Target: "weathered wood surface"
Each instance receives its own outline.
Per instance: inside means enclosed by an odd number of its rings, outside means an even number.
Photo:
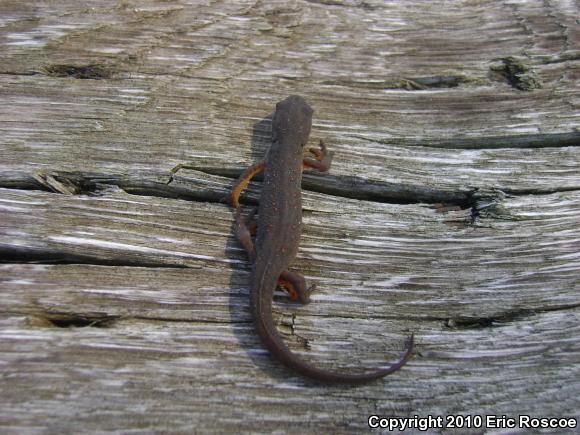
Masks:
[[[0,18],[0,259],[0,431],[4,433],[107,432],[233,432],[352,433],[366,430],[368,415],[407,416],[489,414],[580,417],[580,284],[580,116],[580,51],[577,3],[563,1],[343,2],[62,2],[2,2]],[[298,307],[279,297],[278,325],[292,349],[320,366],[338,368],[373,367],[400,354],[403,338],[412,330],[418,341],[414,359],[399,373],[364,387],[325,387],[294,376],[265,354],[253,332],[248,314],[248,263],[231,232],[232,212],[220,200],[242,168],[262,157],[269,144],[269,115],[277,101],[292,93],[305,95],[315,110],[313,142],[322,137],[337,154],[330,174],[308,175],[304,183],[305,230],[296,268],[318,285],[312,304]],[[193,165],[170,178],[169,169],[188,160]],[[246,205],[258,201],[258,182],[244,198]]]

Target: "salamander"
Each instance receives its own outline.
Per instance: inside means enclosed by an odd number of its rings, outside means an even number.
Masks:
[[[272,143],[265,160],[247,169],[240,177],[234,187],[229,198],[236,214],[235,235],[248,254],[252,263],[250,299],[250,309],[257,333],[265,346],[282,364],[302,375],[321,382],[359,384],[385,376],[401,368],[412,355],[413,335],[408,338],[405,351],[399,361],[387,367],[360,374],[330,371],[318,368],[308,363],[289,349],[283,341],[273,321],[272,308],[273,294],[278,284],[288,291],[292,299],[305,303],[309,302],[311,289],[307,287],[305,278],[298,273],[289,271],[288,267],[296,257],[301,233],[302,212],[301,197],[301,182],[303,169],[313,168],[323,172],[329,170],[333,155],[321,140],[319,148],[310,148],[311,157],[303,157],[311,130],[313,110],[302,97],[293,95],[278,103],[272,122]],[[250,222],[242,217],[239,197],[253,176],[262,171],[264,176],[258,211],[257,233],[254,242],[249,226]]]

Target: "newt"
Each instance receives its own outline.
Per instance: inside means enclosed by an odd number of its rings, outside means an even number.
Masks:
[[[405,352],[399,361],[387,367],[360,374],[335,372],[318,368],[308,363],[290,350],[283,341],[273,321],[272,308],[273,294],[278,284],[287,290],[292,299],[305,304],[310,301],[311,288],[307,287],[305,278],[298,273],[289,271],[288,268],[297,255],[302,224],[301,182],[303,170],[312,168],[324,172],[329,170],[333,155],[321,140],[319,148],[309,148],[314,157],[304,157],[304,151],[311,131],[313,110],[302,97],[293,95],[278,103],[272,122],[272,143],[265,160],[247,169],[239,178],[228,199],[236,211],[235,235],[248,254],[252,263],[250,299],[250,309],[257,333],[265,346],[282,364],[302,375],[321,382],[334,383],[361,384],[387,375],[401,368],[411,356],[413,345],[413,334],[408,338]],[[264,177],[258,211],[257,234],[253,243],[249,222],[242,217],[239,197],[253,176],[263,171]]]

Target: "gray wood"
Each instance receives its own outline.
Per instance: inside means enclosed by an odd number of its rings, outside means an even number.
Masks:
[[[358,433],[367,429],[367,416],[486,415],[580,418],[580,284],[580,120],[578,5],[564,1],[357,2],[353,1],[199,2],[2,2],[0,18],[0,431],[4,433],[109,432],[211,432]],[[304,176],[304,237],[295,267],[318,286],[310,306],[296,306],[279,293],[275,313],[280,330],[293,350],[322,367],[352,370],[396,360],[408,332],[416,333],[417,351],[408,366],[386,379],[358,388],[320,386],[291,374],[267,356],[254,335],[248,313],[248,262],[232,235],[232,212],[221,200],[244,167],[262,158],[269,144],[269,117],[276,102],[291,94],[303,94],[315,109],[312,144],[323,138],[336,155],[329,174]],[[259,200],[259,181],[242,197],[246,211]],[[170,169],[183,162],[190,165],[172,176]]]

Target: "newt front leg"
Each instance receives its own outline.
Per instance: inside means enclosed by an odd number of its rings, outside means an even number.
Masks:
[[[320,148],[309,148],[310,152],[315,155],[315,159],[308,157],[303,159],[303,170],[308,169],[316,169],[321,172],[325,172],[329,170],[331,165],[332,160],[334,153],[328,151],[324,143],[321,139],[319,143]]]
[[[319,143],[320,148],[309,148],[309,151],[316,157],[304,157],[303,159],[302,166],[303,170],[310,169],[316,169],[321,172],[327,172],[330,168],[334,153],[328,150],[324,142],[321,139]],[[261,161],[247,168],[240,176],[233,187],[228,202],[236,209],[240,207],[239,199],[241,194],[247,187],[252,178],[264,170],[265,166],[265,161]]]

